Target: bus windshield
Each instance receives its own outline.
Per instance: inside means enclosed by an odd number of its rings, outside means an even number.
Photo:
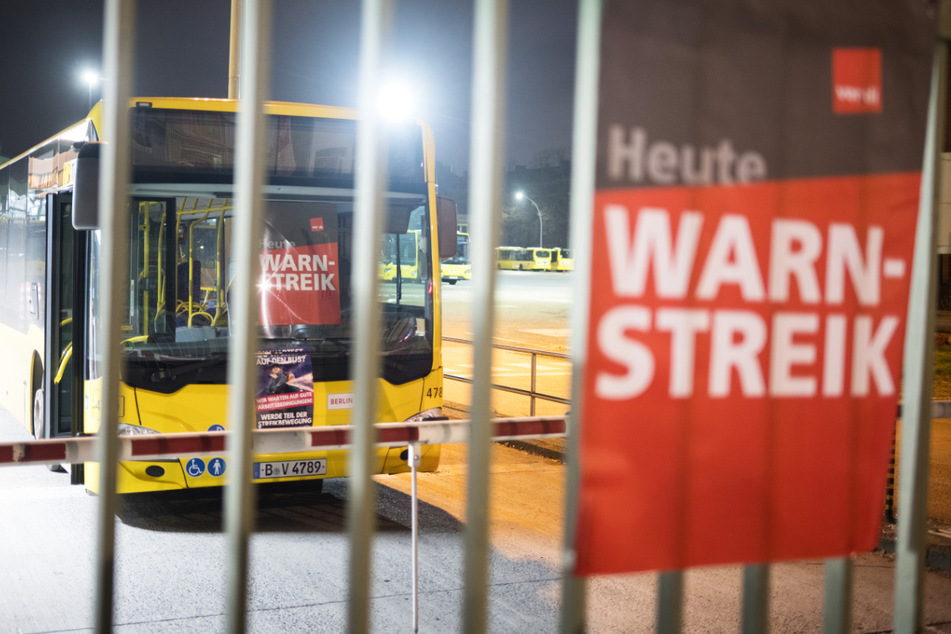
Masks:
[[[130,385],[168,393],[190,383],[224,383],[227,378],[227,355],[231,318],[230,299],[235,284],[243,283],[233,277],[231,256],[232,208],[229,199],[178,197],[158,199],[136,198],[131,204],[137,211],[130,252],[130,296],[124,335],[125,381]],[[351,286],[353,221],[352,201],[328,203],[317,200],[270,201],[261,256],[263,274],[258,284],[261,349],[292,350],[310,354],[315,381],[347,380],[352,338]],[[424,376],[431,370],[433,306],[429,285],[402,285],[398,277],[395,284],[380,284],[380,303],[383,314],[384,379],[398,385]],[[428,211],[423,200],[410,214],[420,228],[386,236],[387,240],[416,246],[419,233],[428,234],[428,224],[420,222]],[[432,279],[425,259],[416,267],[424,279]],[[309,233],[321,234],[321,241],[305,241]],[[311,230],[311,220],[320,219],[322,230]],[[98,260],[98,242],[94,242],[91,257]]]
[[[170,394],[191,383],[226,383],[232,290],[247,280],[235,279],[231,239],[235,211],[230,196],[233,165],[234,113],[163,110],[134,108],[133,168],[128,303],[123,335],[124,381],[132,386]],[[262,277],[255,284],[259,300],[260,350],[287,351],[309,356],[314,381],[347,380],[349,376],[352,330],[351,274],[353,257],[353,157],[356,129],[353,121],[272,115],[269,119],[268,183],[265,195],[265,234],[260,250]],[[410,125],[390,138],[390,181],[386,197],[386,234],[382,237],[381,268],[394,261],[396,245],[403,265],[390,283],[381,283],[379,300],[382,311],[383,379],[392,384],[402,384],[425,377],[433,366],[433,305],[429,248],[431,240],[430,211],[421,167],[422,141],[420,127]],[[90,272],[98,274],[98,233],[90,249]],[[94,298],[89,307],[90,336],[95,338],[95,315],[100,314]],[[90,358],[89,376],[96,376],[95,359]],[[402,284],[409,278],[424,284]]]

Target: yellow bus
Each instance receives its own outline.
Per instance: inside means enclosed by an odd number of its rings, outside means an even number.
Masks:
[[[119,433],[140,434],[217,431],[226,428],[230,288],[249,281],[231,277],[236,101],[141,97],[130,102],[132,126],[128,287],[122,335]],[[347,109],[288,103],[267,103],[267,183],[265,190],[265,234],[261,249],[262,278],[257,280],[260,320],[256,414],[257,428],[347,424],[353,404],[351,299],[356,131],[356,113]],[[91,201],[98,168],[98,142],[111,138],[102,125],[102,105],[98,103],[84,120],[0,167],[0,280],[7,299],[0,309],[0,337],[6,357],[0,369],[0,402],[38,438],[98,432],[100,362],[97,353],[99,313],[100,237]],[[379,421],[414,421],[441,417],[443,371],[441,357],[439,258],[452,255],[452,249],[438,250],[438,231],[455,236],[455,205],[435,195],[434,141],[428,126],[418,121],[398,125],[390,131],[384,241],[412,242],[427,258],[417,263],[417,276],[429,285],[381,285],[382,338]],[[122,462],[119,469],[119,493],[220,486],[228,476],[225,456]],[[269,482],[346,476],[346,451],[314,452],[255,456],[254,481]],[[406,448],[377,448],[377,468],[382,474],[409,471]],[[422,469],[436,469],[440,447],[422,448]],[[86,464],[86,482],[95,486],[97,465]]]
[[[510,247],[505,246],[496,248],[496,265],[499,270],[519,270],[524,271],[535,270],[547,271],[551,261],[551,253],[550,249],[538,247]]]
[[[499,270],[522,270],[524,265],[527,269],[527,264],[530,260],[530,254],[522,247],[517,247],[501,246],[496,248],[496,265]]]
[[[565,272],[573,270],[573,259],[572,259],[569,248],[558,248],[558,247],[550,249],[550,262],[548,270],[560,272]]]
[[[440,275],[442,280],[453,286],[458,280],[471,280],[471,263],[469,257],[469,237],[467,233],[458,232],[456,239],[456,250],[455,255],[447,259],[442,260],[440,267]]]
[[[528,249],[531,253],[532,270],[538,270],[545,271],[549,269],[552,257],[550,248],[530,247]]]

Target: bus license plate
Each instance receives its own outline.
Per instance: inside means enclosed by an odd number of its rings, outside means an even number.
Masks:
[[[312,459],[310,460],[300,460],[254,463],[253,475],[254,479],[263,479],[325,475],[327,471],[326,459]]]

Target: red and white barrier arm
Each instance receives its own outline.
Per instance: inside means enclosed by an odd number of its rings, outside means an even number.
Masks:
[[[120,436],[118,460],[130,460],[222,454],[226,452],[227,431],[215,432]],[[341,426],[308,427],[260,430],[254,432],[253,452],[258,455],[349,448],[351,425]],[[95,461],[94,450],[95,436],[6,443],[0,443],[0,466],[23,464],[71,464]],[[401,446],[411,444],[447,444],[469,442],[469,420],[447,420],[412,423],[378,423],[378,446]],[[564,436],[566,428],[565,417],[493,418],[493,441]]]

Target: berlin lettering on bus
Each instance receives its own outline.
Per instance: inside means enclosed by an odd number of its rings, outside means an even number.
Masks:
[[[652,348],[641,338],[664,336],[669,342],[669,396],[686,399],[701,390],[714,399],[729,396],[736,390],[745,397],[837,397],[893,394],[896,389],[885,354],[898,329],[899,316],[880,313],[882,279],[901,279],[905,274],[905,261],[883,256],[884,229],[871,225],[861,240],[852,224],[831,223],[824,232],[814,222],[780,217],[771,221],[766,270],[762,271],[747,217],[728,213],[719,218],[706,253],[700,253],[700,233],[705,218],[698,211],[683,211],[674,236],[669,210],[644,206],[636,213],[632,232],[630,211],[624,205],[606,205],[604,212],[611,289],[620,301],[594,324],[599,352],[623,370],[599,372],[595,389],[602,398],[620,401],[638,396],[654,385],[656,364]],[[734,288],[749,308],[713,305],[722,289]],[[790,299],[793,283],[797,288],[799,305],[764,316],[753,307],[783,304]],[[697,346],[700,336],[710,351],[705,372],[697,373]],[[844,305],[849,287],[859,308],[854,315],[846,315]],[[650,281],[658,304],[649,307],[637,301],[646,293]],[[708,376],[707,385],[695,385],[695,376]],[[818,262],[824,254],[824,276],[820,276]],[[768,351],[768,363],[760,359]]]

